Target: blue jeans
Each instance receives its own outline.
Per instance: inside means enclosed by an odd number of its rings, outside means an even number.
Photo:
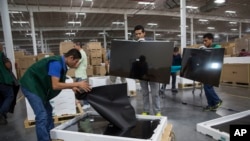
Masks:
[[[148,84],[150,86],[151,92],[152,102],[153,106],[152,109],[153,107],[153,112],[156,113],[161,112],[160,97],[158,93],[159,93],[159,83],[155,82],[152,82],[140,80],[140,82],[143,98],[143,112],[151,113],[150,112],[150,99],[149,94],[150,96]]]
[[[25,87],[21,87],[21,89],[24,95],[28,100],[33,110],[35,115],[36,127],[37,140],[40,141],[50,141],[50,130],[55,127],[54,126],[53,118],[52,113],[53,109],[48,100],[45,104],[40,97],[24,88]]]
[[[8,112],[10,108],[11,104],[14,99],[14,95],[13,88],[11,85],[0,84],[0,114],[4,115],[2,116],[6,116],[6,115]]]
[[[214,106],[222,100],[218,97],[218,96],[214,90],[214,89],[212,85],[204,84],[204,89],[207,100],[208,106]]]
[[[87,79],[83,79],[79,77],[77,77],[75,78],[76,82],[84,81],[87,81]],[[84,105],[88,105],[89,103],[87,99],[84,99],[83,102]]]

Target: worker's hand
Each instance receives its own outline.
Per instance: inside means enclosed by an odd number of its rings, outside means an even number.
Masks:
[[[78,85],[78,89],[79,87],[80,91],[83,90],[86,92],[92,91],[90,90],[92,89],[88,82],[84,81],[81,81],[76,83],[80,84]]]

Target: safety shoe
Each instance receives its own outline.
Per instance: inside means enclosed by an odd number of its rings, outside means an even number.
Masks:
[[[207,106],[203,108],[203,111],[212,111],[213,109],[213,107],[211,106]]]
[[[220,100],[216,105],[212,107],[212,110],[216,110],[222,105],[222,101]]]
[[[161,116],[163,115],[159,112],[155,115],[157,116]]]
[[[170,90],[173,91],[171,92],[178,93],[178,90],[175,88],[174,88]]]
[[[147,112],[142,112],[141,116],[142,115],[149,115],[149,113]]]

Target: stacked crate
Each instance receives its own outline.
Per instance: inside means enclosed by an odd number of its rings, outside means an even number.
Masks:
[[[102,42],[91,42],[87,43],[87,55],[89,58],[89,69],[90,71],[92,65],[93,70],[93,75],[97,75],[104,76],[106,74],[106,70],[104,61],[103,56],[105,55],[103,55],[105,50],[102,48],[101,43]]]

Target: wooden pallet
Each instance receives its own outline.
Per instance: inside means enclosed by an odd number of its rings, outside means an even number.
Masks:
[[[77,109],[77,113],[75,114],[67,114],[60,116],[55,116],[53,117],[54,123],[55,124],[60,124],[65,122],[70,119],[75,118],[73,117],[77,116],[81,114],[84,114],[84,111],[83,111],[81,106],[80,103],[77,103],[76,107]],[[28,120],[27,117],[24,121],[24,127],[27,128],[35,127],[35,120]]]
[[[250,87],[250,83],[243,83],[239,82],[225,81],[221,81],[221,83],[219,84],[224,85],[230,86],[241,87]]]
[[[202,84],[197,82],[193,83],[178,83],[178,88],[181,89],[192,88],[196,87],[194,88],[200,88]]]
[[[173,135],[172,128],[172,124],[168,124],[164,130],[162,136],[161,141],[172,141],[174,137]]]

